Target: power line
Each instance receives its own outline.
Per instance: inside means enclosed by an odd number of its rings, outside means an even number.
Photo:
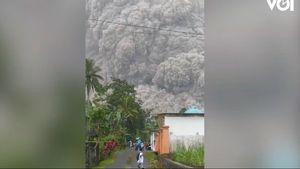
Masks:
[[[173,36],[177,36],[188,37],[192,37],[204,39],[204,37],[203,36],[191,35],[177,34],[168,34],[166,33],[161,35]],[[137,31],[133,33],[142,34],[149,34],[149,32],[147,33],[148,32],[143,32]]]
[[[197,35],[199,36],[191,35],[177,34],[163,33],[159,34],[162,35],[171,36],[180,37],[178,36],[182,37],[186,37],[199,38],[202,40],[204,40],[204,36],[201,36]],[[147,32],[135,31],[131,31],[132,33],[143,34],[151,34],[154,32]],[[93,29],[95,27],[88,27],[89,29]]]
[[[118,25],[127,26],[134,27],[143,28],[156,30],[170,32],[179,33],[187,35],[199,36],[203,36],[202,34],[190,32],[181,31],[177,30],[167,29],[157,27],[153,27],[140,25],[131,24],[118,22],[106,20],[96,19],[89,19],[87,20],[100,21],[105,22]]]
[[[139,27],[151,29],[155,29],[153,30],[158,29],[164,31],[169,32],[169,34],[166,33],[162,35],[175,36],[192,37],[197,38],[201,38],[199,39],[204,40],[204,36],[202,34],[198,34],[189,32],[177,31],[166,29],[157,28],[151,27],[142,26],[138,25],[134,25],[118,23],[112,23],[115,24],[124,26]],[[153,32],[146,32],[134,31],[134,33],[143,34],[149,34]],[[170,34],[171,32],[174,33],[182,33],[180,34]],[[93,27],[89,27],[87,28],[93,29]],[[111,21],[106,21],[109,22]],[[89,20],[91,20],[90,18]],[[93,18],[92,20],[94,20]]]

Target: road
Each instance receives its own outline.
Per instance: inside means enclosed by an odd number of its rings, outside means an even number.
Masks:
[[[138,152],[137,152],[133,150],[125,149],[127,150],[122,150],[116,153],[114,163],[110,165],[105,167],[106,169],[115,168],[137,168],[137,163],[136,156]],[[149,163],[148,159],[144,156],[144,168],[149,168]]]

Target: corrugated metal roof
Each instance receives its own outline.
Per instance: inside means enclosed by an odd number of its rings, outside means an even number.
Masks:
[[[204,114],[204,112],[202,108],[201,110],[195,106],[192,106],[188,108],[185,112],[185,113],[192,114]]]

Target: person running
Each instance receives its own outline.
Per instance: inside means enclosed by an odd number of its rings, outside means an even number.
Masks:
[[[139,149],[139,151],[137,155],[137,165],[138,163],[137,167],[140,168],[144,169],[143,162],[144,164],[144,158],[142,149]]]

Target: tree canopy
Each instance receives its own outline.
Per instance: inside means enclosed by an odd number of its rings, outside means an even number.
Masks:
[[[87,58],[85,60],[85,82],[87,95],[89,96],[91,90],[94,90],[100,85],[99,80],[103,80],[103,79],[99,74],[100,70],[101,71],[100,67],[99,67],[95,64],[94,60]]]
[[[92,128],[97,130],[99,137],[110,137],[113,135],[120,143],[127,139],[128,136],[132,138],[136,137],[140,137],[147,140],[149,136],[151,131],[156,126],[150,115],[150,110],[144,110],[141,106],[141,101],[136,98],[136,92],[134,86],[128,83],[127,81],[114,78],[113,77],[111,83],[104,85],[100,84],[98,80],[102,78],[98,74],[101,69],[95,65],[93,60],[87,59],[86,66],[87,76],[86,85],[87,91],[92,90],[96,92],[95,96],[91,100],[92,104],[87,108],[87,124],[88,128]]]

